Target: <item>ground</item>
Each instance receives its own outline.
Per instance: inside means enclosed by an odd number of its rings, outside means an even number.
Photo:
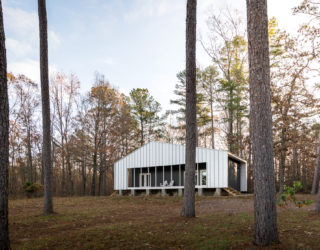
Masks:
[[[182,199],[178,197],[170,197],[164,198],[156,196],[142,197],[115,196],[111,197],[89,197],[55,198],[54,203],[55,214],[48,216],[42,216],[43,200],[38,199],[11,200],[9,204],[11,244],[13,249],[143,249],[257,249],[252,245],[253,225],[253,201],[252,196],[240,197],[197,197],[196,204],[197,217],[192,219],[183,218],[179,216],[182,204]],[[311,205],[300,209],[292,206],[288,209],[278,208],[278,220],[280,239],[280,244],[269,247],[271,249],[320,249],[320,215],[314,214],[314,204]],[[315,196],[298,195],[299,199],[311,199],[315,200]]]

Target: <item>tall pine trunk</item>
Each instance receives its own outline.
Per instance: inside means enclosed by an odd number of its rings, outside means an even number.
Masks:
[[[188,0],[187,3],[186,32],[186,154],[184,194],[183,205],[181,215],[187,217],[195,217],[195,168],[197,137],[196,107],[196,20],[197,0]]]
[[[292,184],[295,181],[300,181],[301,179],[300,166],[299,162],[299,158],[298,151],[296,147],[293,148],[292,157],[292,175]]]
[[[0,249],[10,249],[9,235],[8,220],[8,179],[9,157],[9,108],[8,97],[7,74],[7,65],[5,43],[5,36],[3,23],[2,4],[1,0],[0,1]]]
[[[34,177],[32,161],[32,155],[31,136],[30,129],[28,126],[27,131],[27,164],[29,175],[28,180],[29,178],[29,182],[33,183],[34,181]]]
[[[51,142],[50,101],[49,91],[48,68],[48,53],[47,30],[47,24],[46,1],[44,0],[38,0],[39,29],[40,41],[40,66],[41,88],[42,110],[43,139],[42,150],[42,159],[44,175],[44,213],[45,215],[53,213],[52,190],[52,173],[51,150]]]
[[[276,203],[276,195],[274,171],[273,145],[272,130],[272,120],[270,96],[270,72],[269,55],[268,32],[267,0],[247,0],[247,18],[248,40],[249,64],[250,111],[250,132],[252,144],[252,151],[254,171],[254,243],[260,246],[266,246],[278,241]]]
[[[82,195],[85,196],[86,194],[86,160],[85,155],[83,158],[81,171],[82,175]]]
[[[215,149],[215,139],[214,122],[213,105],[213,90],[211,85],[210,87],[210,99],[211,97],[210,103],[210,107],[211,123],[211,148],[214,149]]]
[[[306,164],[305,160],[306,161],[304,154],[302,152],[301,156],[301,160],[302,164],[301,162],[302,169],[301,167],[302,177],[301,176],[302,181],[303,191],[306,192],[307,192],[307,178],[306,174],[307,174]]]
[[[93,156],[93,171],[92,175],[91,192],[91,196],[95,196],[96,194],[96,183],[97,167],[97,155],[96,148]]]
[[[279,165],[279,193],[282,194],[284,190],[285,174],[286,155],[287,150],[286,143],[286,130],[287,129],[283,128],[281,134],[281,147]]]
[[[320,157],[320,132],[319,130],[318,138],[317,155],[315,168],[313,181],[311,194],[316,194],[318,190],[317,190],[319,182],[319,173]]]

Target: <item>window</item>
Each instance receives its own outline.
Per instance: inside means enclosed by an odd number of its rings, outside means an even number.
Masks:
[[[151,185],[151,173],[140,173],[140,187],[150,187]]]
[[[200,170],[200,185],[206,185],[206,170]]]
[[[195,184],[196,186],[200,185],[200,186],[204,185],[205,187],[206,183],[206,170],[200,170],[200,182],[198,176],[198,172],[196,169],[195,174]],[[185,184],[185,170],[183,173],[184,182]]]
[[[195,185],[199,185],[198,172],[196,169],[195,174]]]

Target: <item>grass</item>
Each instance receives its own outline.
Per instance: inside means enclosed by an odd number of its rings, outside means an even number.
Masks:
[[[171,197],[163,198],[155,196],[143,197],[90,197],[54,198],[55,214],[48,216],[42,216],[42,199],[11,200],[9,204],[11,245],[13,249],[151,249],[253,249],[257,248],[252,245],[253,225],[253,204],[252,197],[247,198],[219,197],[198,197],[196,203],[197,218],[188,219],[179,216],[182,203],[182,199],[178,197]],[[319,249],[320,243],[320,217],[313,212],[313,205],[300,209],[292,207],[286,210],[278,209],[278,221],[280,240],[280,244],[268,247],[272,249]],[[314,198],[308,195],[307,199]]]

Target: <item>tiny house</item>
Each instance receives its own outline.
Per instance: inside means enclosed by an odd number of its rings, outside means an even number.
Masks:
[[[181,196],[184,187],[185,165],[185,146],[159,142],[150,142],[121,159],[114,164],[114,188],[121,194],[125,191],[129,191],[133,194],[144,192],[148,194],[152,192],[162,191],[162,193],[178,191]],[[196,147],[196,153],[195,178],[195,187],[199,194],[210,193],[221,194],[221,190],[235,190],[239,192],[247,192],[247,166],[246,161],[226,151]]]

